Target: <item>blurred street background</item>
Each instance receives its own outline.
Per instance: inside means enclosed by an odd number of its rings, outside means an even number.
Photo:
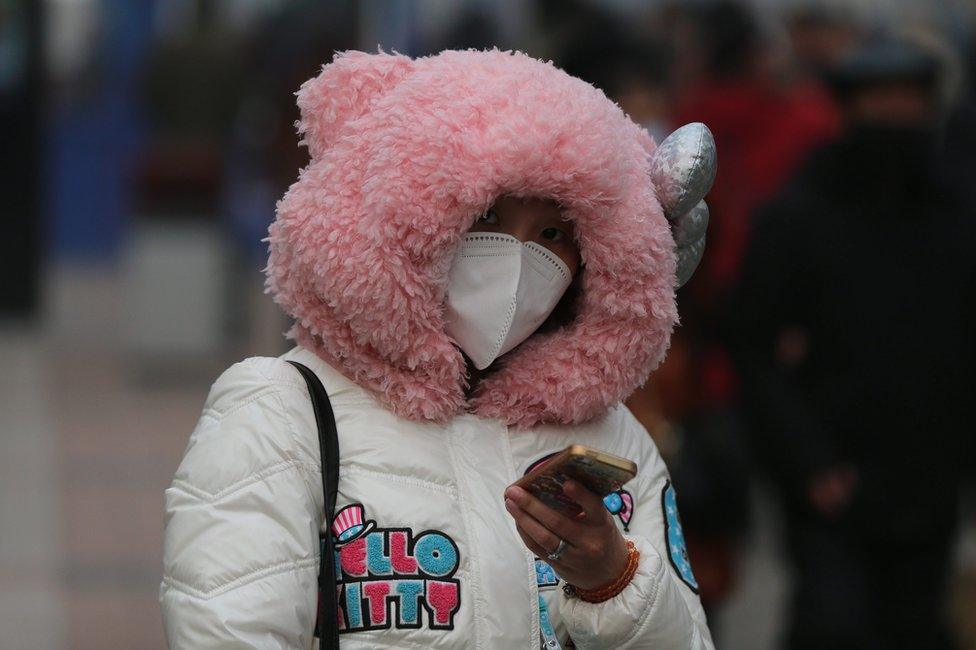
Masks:
[[[971,490],[976,392],[976,6],[967,0],[345,0],[0,0],[0,213],[7,230],[0,245],[0,649],[163,648],[157,594],[161,573],[163,497],[211,383],[224,368],[243,357],[284,353],[286,320],[263,292],[264,238],[278,199],[308,160],[295,132],[295,91],[340,49],[394,50],[417,57],[453,47],[517,49],[553,62],[601,88],[659,141],[684,122],[704,121],[717,137],[720,171],[709,199],[712,221],[703,266],[679,294],[682,321],[665,364],[629,402],[666,457],[678,490],[694,568],[718,648],[976,648],[976,518]]]

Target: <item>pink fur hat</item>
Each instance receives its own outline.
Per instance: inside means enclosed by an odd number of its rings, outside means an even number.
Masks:
[[[524,428],[541,423],[580,423],[601,414],[640,386],[665,355],[676,320],[674,240],[650,178],[651,138],[599,90],[549,64],[516,52],[488,51],[448,51],[418,60],[397,54],[341,52],[298,92],[299,127],[312,159],[281,201],[269,237],[268,291],[296,321],[289,335],[362,386],[402,417],[444,421],[466,410]],[[575,225],[584,266],[577,319],[559,330],[533,336],[496,363],[500,366],[482,381],[469,401],[465,399],[466,373],[462,355],[444,331],[443,316],[448,274],[462,235],[499,195],[544,197],[557,201]]]

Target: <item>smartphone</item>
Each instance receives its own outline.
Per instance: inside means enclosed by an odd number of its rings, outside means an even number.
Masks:
[[[514,483],[535,496],[548,506],[570,516],[576,516],[581,510],[580,506],[563,494],[562,485],[567,478],[573,479],[602,498],[609,494],[618,490],[637,474],[637,466],[634,462],[584,445],[575,444],[532,467],[523,477]]]

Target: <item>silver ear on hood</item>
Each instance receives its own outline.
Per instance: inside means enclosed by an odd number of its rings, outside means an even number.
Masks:
[[[703,199],[711,187],[716,173],[716,149],[713,136],[705,124],[698,122],[685,125],[674,131],[657,146],[652,157],[650,174],[666,217],[671,225],[676,247],[676,287],[680,287],[691,277],[701,260],[705,245],[705,237],[708,220],[708,209]]]

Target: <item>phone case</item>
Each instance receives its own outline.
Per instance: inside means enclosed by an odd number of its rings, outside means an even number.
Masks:
[[[635,475],[631,471],[602,462],[589,455],[571,453],[575,449],[571,447],[521,479],[516,483],[538,498],[549,507],[572,516],[582,511],[578,505],[563,494],[562,485],[568,477],[587,487],[591,491],[603,497],[619,489]]]

